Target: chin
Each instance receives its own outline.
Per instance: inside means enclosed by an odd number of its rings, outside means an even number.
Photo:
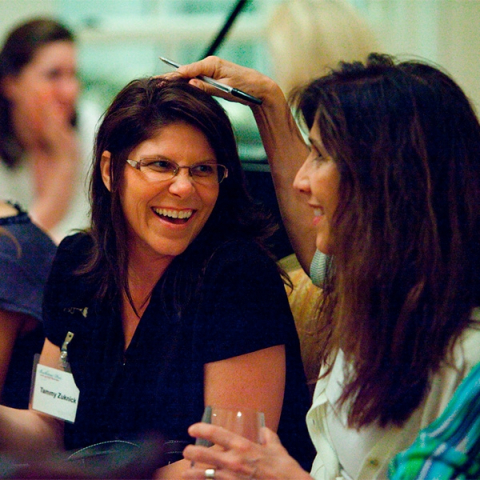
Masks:
[[[331,255],[333,254],[331,246],[326,242],[317,239],[316,246],[317,250],[326,255]]]

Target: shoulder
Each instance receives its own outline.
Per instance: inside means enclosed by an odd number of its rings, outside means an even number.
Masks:
[[[18,210],[12,205],[9,203],[2,201],[0,201],[0,218],[4,218],[12,216],[16,216],[18,214]]]
[[[0,235],[0,275],[2,279],[0,283],[0,308],[13,312],[27,314],[41,321],[42,301],[44,288],[55,255],[56,247],[52,240],[42,231],[32,223],[25,212],[18,210],[16,215],[0,218],[0,225],[3,231]]]
[[[91,327],[91,323],[87,321],[86,314],[95,295],[94,287],[81,276],[77,274],[77,270],[87,258],[89,248],[93,243],[88,234],[79,233],[65,238],[59,245],[45,289],[43,305],[43,316],[46,334],[50,341],[57,345],[62,341],[70,325],[74,324],[82,331],[88,331]]]
[[[65,267],[73,267],[80,266],[86,259],[93,245],[93,241],[89,234],[81,232],[66,237],[61,241],[58,247],[55,262],[56,264],[61,263]]]
[[[59,245],[53,263],[45,291],[45,297],[44,306],[51,306],[63,301],[68,303],[74,299],[88,295],[86,285],[81,276],[75,272],[86,262],[91,246],[94,244],[89,235],[83,233],[79,233],[71,236],[65,237]]]
[[[480,393],[480,362],[470,372],[457,389],[442,415],[422,431],[411,446],[396,456],[390,467],[391,478],[452,478],[466,472],[473,477],[477,471],[478,463],[470,470],[472,459],[476,457],[480,443],[480,436],[478,426],[478,420],[480,413],[480,404],[478,400]],[[455,457],[454,463],[450,460]]]
[[[444,410],[459,385],[468,375],[474,366],[480,362],[480,350],[478,347],[480,344],[480,324],[477,322],[464,330],[458,338],[453,348],[452,355],[447,358],[443,363],[437,372],[433,375],[430,390],[427,396],[422,417],[422,427],[426,426],[438,417]]]
[[[6,263],[10,263],[17,266],[22,269],[24,275],[34,278],[45,275],[49,269],[56,251],[56,246],[51,238],[42,230],[31,221],[27,213],[19,207],[14,207],[15,214],[0,218],[0,227],[4,230],[0,234],[0,256],[2,259],[2,270],[6,267]]]
[[[59,251],[65,251],[65,252],[80,249],[85,250],[93,245],[93,240],[89,234],[84,232],[80,232],[72,235],[67,236],[60,242],[59,247]]]
[[[480,311],[477,307],[474,311],[471,325],[464,330],[458,338],[454,346],[452,354],[453,358],[452,362],[459,371],[464,372],[464,376],[470,371],[473,366],[480,362],[480,350],[478,347],[480,344],[480,318],[476,317],[480,315]]]

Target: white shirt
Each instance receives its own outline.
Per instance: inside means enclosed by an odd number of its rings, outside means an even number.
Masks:
[[[434,376],[429,393],[425,399],[401,428],[393,426],[389,428],[381,429],[374,427],[357,432],[346,427],[344,413],[332,419],[334,399],[338,398],[339,390],[343,377],[342,358],[329,375],[318,380],[314,394],[312,406],[307,415],[307,426],[317,453],[310,474],[317,480],[333,480],[338,478],[369,479],[387,478],[388,464],[393,457],[412,443],[420,430],[428,425],[441,414],[458,386],[474,365],[480,362],[480,325],[466,329],[458,339],[454,349],[453,366],[444,364]],[[480,309],[476,308],[473,313],[472,318],[480,322]],[[348,476],[342,475],[342,466]]]

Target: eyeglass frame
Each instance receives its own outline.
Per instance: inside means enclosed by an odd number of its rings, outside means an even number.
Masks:
[[[181,166],[172,160],[170,160],[160,157],[145,157],[138,160],[127,159],[126,162],[132,167],[137,170],[141,171],[141,167],[147,167],[148,169],[149,164],[145,164],[145,160],[152,160],[152,162],[160,160],[175,166],[175,169],[173,170],[173,174],[170,178],[158,181],[167,181],[172,179],[177,176],[181,169],[187,169],[190,178],[192,178],[194,182],[198,182],[198,178],[195,177],[192,173],[192,168],[205,165],[212,166],[216,167],[216,168],[220,167],[220,170],[217,170],[217,180],[219,171],[223,172],[222,180],[218,180],[216,184],[218,185],[224,180],[228,177],[228,168],[222,164],[212,163],[198,163],[193,165],[187,166]]]

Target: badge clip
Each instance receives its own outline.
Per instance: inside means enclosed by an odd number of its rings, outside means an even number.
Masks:
[[[74,335],[73,333],[69,331],[66,336],[61,348],[60,359],[60,361],[61,365],[65,371],[70,371],[70,369],[68,361],[68,353],[67,351],[68,345],[72,339]]]

